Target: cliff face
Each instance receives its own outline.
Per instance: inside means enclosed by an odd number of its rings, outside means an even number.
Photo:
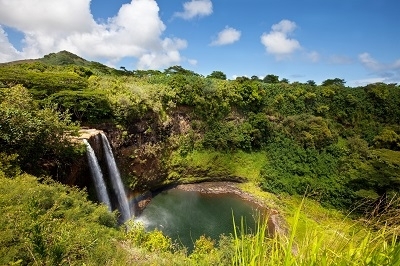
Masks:
[[[84,138],[88,140],[97,154],[101,157],[99,160],[101,165],[102,152],[101,141],[95,136],[102,132],[106,135],[112,147],[125,187],[138,192],[158,189],[168,185],[184,182],[223,181],[243,181],[243,179],[235,176],[232,176],[230,172],[210,166],[205,168],[193,167],[187,167],[180,165],[178,170],[172,168],[176,166],[171,165],[172,155],[176,150],[180,148],[180,138],[184,137],[192,132],[192,126],[195,122],[191,108],[181,107],[170,112],[167,119],[161,119],[153,113],[149,113],[140,119],[132,120],[129,125],[122,127],[117,126],[114,124],[102,124],[92,125],[96,130],[82,129],[80,139]],[[78,158],[76,164],[71,169],[71,174],[68,179],[68,183],[80,186],[87,186],[87,177],[91,177],[87,169],[85,158]],[[174,172],[171,176],[171,170]]]
[[[104,133],[107,137],[111,145],[120,171],[126,187],[136,190],[149,190],[160,187],[165,177],[165,172],[162,166],[162,160],[163,156],[170,148],[169,143],[167,141],[170,136],[174,134],[180,134],[183,132],[179,125],[184,123],[185,114],[173,114],[169,120],[165,122],[161,122],[156,116],[150,113],[141,119],[133,121],[126,127],[122,129],[114,124],[103,124],[91,125],[92,129],[84,128],[79,131],[79,136],[71,140],[80,144],[85,138],[94,150],[98,160],[104,171],[106,171],[102,145],[100,134]],[[73,164],[67,168],[69,168],[67,177],[62,182],[66,184],[90,188],[91,184],[90,173],[87,162],[86,153],[81,156],[76,158]]]
[[[69,173],[63,183],[65,183],[72,186],[73,185],[80,187],[90,187],[91,183],[90,175],[90,171],[88,166],[86,154],[85,153],[81,156],[75,159],[75,161],[70,167]],[[103,131],[96,129],[86,129],[86,128],[79,131],[79,137],[73,138],[73,141],[79,143],[83,143],[83,139],[87,140],[95,152],[99,161],[102,165],[103,157],[103,151],[101,142],[100,135]]]
[[[171,113],[168,120],[162,122],[156,116],[149,114],[140,120],[133,121],[126,130],[121,130],[114,127],[102,128],[105,132],[112,144],[121,173],[130,188],[141,191],[148,190],[153,190],[165,185],[167,174],[164,159],[168,158],[168,154],[175,148],[173,143],[171,143],[170,137],[186,134],[190,127],[188,111],[179,109]]]

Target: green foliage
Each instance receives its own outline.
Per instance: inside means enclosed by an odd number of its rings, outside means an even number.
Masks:
[[[129,224],[129,230],[126,236],[127,239],[137,246],[142,247],[151,252],[166,252],[173,251],[173,247],[172,240],[168,237],[162,234],[162,232],[158,230],[154,230],[149,232],[146,232],[144,227],[142,223],[138,222],[133,222]]]
[[[85,121],[94,122],[104,119],[110,118],[112,110],[111,109],[110,104],[105,94],[100,92],[92,91],[84,90],[86,91],[61,91],[50,96],[48,99],[51,103],[57,104],[58,108],[62,113],[67,111],[72,114],[74,119],[83,122]]]
[[[316,86],[316,82],[313,80],[309,80],[306,82],[308,85],[315,86]]]
[[[75,69],[64,71],[49,67],[40,63],[28,64],[24,65],[14,65],[3,67],[0,73],[0,82],[7,85],[7,87],[12,87],[16,85],[21,84],[32,91],[36,98],[42,99],[56,92],[63,90],[79,90],[87,88],[88,84],[86,79],[80,76],[81,73],[77,74]]]
[[[188,75],[180,74],[179,72],[173,75],[172,75],[168,83],[169,86],[176,92],[177,98],[177,102],[184,105],[194,105],[198,99],[197,98],[201,95],[203,91],[207,86],[207,81],[199,76]]]
[[[114,215],[110,214],[105,206],[98,206],[86,200],[85,193],[74,188],[70,188],[50,182],[41,184],[34,177],[26,175],[19,175],[13,178],[0,177],[0,214],[2,218],[0,222],[0,265],[6,265],[18,261],[24,265],[62,265],[71,264],[75,265],[85,263],[91,265],[108,264],[112,262],[122,261],[124,254],[114,243],[114,239],[122,237],[122,233],[114,229],[116,225],[116,219]],[[100,221],[103,216],[112,216],[113,222],[104,226]]]
[[[252,130],[250,133],[252,140],[252,147],[256,149],[264,147],[270,141],[274,134],[274,129],[272,124],[269,119],[265,113],[250,113],[248,117],[249,122],[250,126],[251,124]]]
[[[231,109],[231,103],[235,98],[235,96],[226,82],[218,79],[210,80],[208,78],[202,86],[201,92],[197,96],[193,102],[195,115],[206,121],[217,121],[224,118],[230,113]]]
[[[113,119],[119,124],[128,128],[134,126],[133,122],[145,117],[145,116],[158,118],[160,121],[165,119],[165,110],[175,107],[174,99],[176,94],[169,88],[165,85],[161,84],[152,84],[144,80],[133,76],[131,77],[91,76],[89,80],[90,95],[97,95],[98,100],[102,102],[102,106],[96,106],[102,114],[108,113],[108,108],[110,108]]]
[[[351,179],[350,186],[355,190],[371,190],[376,192],[380,196],[393,192],[398,194],[400,191],[400,151],[395,151],[383,149],[369,151],[370,153],[368,159],[363,162],[356,164],[352,164],[350,173]]]
[[[51,53],[47,55],[46,55],[39,61],[52,65],[76,65],[81,66],[85,65],[87,61],[84,59],[74,54],[64,50],[57,53]]]
[[[190,258],[196,261],[202,261],[202,264],[206,264],[208,265],[216,263],[218,258],[217,251],[215,247],[215,241],[210,238],[203,235],[200,238],[195,241],[194,247],[194,251],[190,254]]]
[[[234,235],[235,253],[232,259],[232,265],[332,265],[397,265],[400,258],[400,247],[396,231],[386,227],[382,228],[376,232],[368,229],[359,230],[355,227],[350,234],[345,232],[347,231],[336,226],[334,232],[329,228],[325,228],[308,226],[305,235],[300,236],[298,227],[300,220],[300,212],[303,206],[301,205],[296,211],[294,215],[291,230],[289,235],[276,235],[272,238],[266,237],[265,233],[267,230],[267,222],[260,222],[259,226],[254,235],[249,235],[242,231],[236,230]]]
[[[213,78],[218,79],[225,80],[227,79],[226,74],[221,71],[214,71],[209,75],[208,74],[207,78]]]
[[[133,73],[134,76],[141,77],[148,77],[157,76],[161,74],[162,72],[158,70],[134,70]]]
[[[289,80],[287,78],[283,78],[279,81],[282,83],[284,83],[289,84]]]
[[[265,114],[261,113],[255,114],[250,112],[248,120],[244,122],[234,121],[236,120],[229,121],[208,123],[206,131],[204,135],[202,143],[205,148],[227,151],[232,151],[238,149],[248,151],[256,150],[264,146],[270,139],[273,134],[272,126]]]
[[[362,199],[374,208],[391,195],[399,192],[400,182],[399,170],[400,90],[396,84],[377,83],[357,88],[346,87],[343,78],[327,79],[318,87],[312,79],[303,84],[282,79],[272,73],[261,80],[256,76],[226,80],[226,74],[216,70],[206,78],[180,66],[172,66],[163,72],[156,70],[117,70],[95,62],[89,62],[69,52],[63,51],[40,59],[0,65],[0,209],[3,219],[0,223],[0,264],[112,264],[117,265],[136,264],[136,258],[143,256],[142,264],[167,265],[175,263],[174,256],[179,258],[179,264],[209,265],[216,264],[241,264],[305,265],[342,264],[383,264],[392,262],[398,251],[397,236],[391,236],[394,242],[388,242],[388,235],[365,232],[365,238],[348,236],[349,246],[340,245],[315,231],[299,243],[297,238],[281,239],[266,239],[263,234],[241,236],[232,243],[229,237],[217,243],[205,238],[197,239],[195,252],[188,256],[176,251],[170,240],[157,231],[145,232],[144,228],[132,228],[124,242],[118,241],[121,233],[115,229],[115,216],[85,201],[86,194],[54,184],[40,184],[21,174],[22,170],[39,175],[52,170],[58,175],[62,174],[79,151],[79,147],[72,146],[69,137],[77,128],[70,118],[89,124],[112,124],[123,131],[124,143],[146,142],[144,159],[162,164],[156,184],[210,180],[252,180],[265,190],[280,194],[305,194],[325,205],[343,209]],[[129,262],[115,258],[121,246],[128,249],[133,258]],[[185,111],[185,125],[189,130],[177,130],[176,117],[180,117]],[[137,246],[153,254],[163,254],[165,260],[136,251]],[[300,247],[296,256],[292,254],[293,247]]]
[[[358,158],[362,159],[366,159],[370,156],[370,152],[369,150],[367,141],[366,141],[362,139],[358,136],[354,137],[352,137],[347,139],[347,146],[351,155],[351,157],[355,156]]]
[[[184,69],[183,67],[176,65],[174,66],[172,66],[164,70],[164,74],[171,75],[180,74],[178,75],[193,76],[198,76],[200,75],[190,70]]]
[[[121,71],[108,67],[100,63],[96,62],[91,62],[84,59],[74,54],[67,51],[61,51],[57,53],[51,53],[37,60],[38,61],[43,63],[47,65],[67,67],[67,68],[73,68],[74,72],[78,74],[82,77],[88,77],[94,74],[110,74],[121,75]]]
[[[44,162],[56,164],[67,158],[73,158],[70,156],[76,154],[73,144],[69,141],[67,133],[72,134],[77,128],[75,124],[71,122],[69,115],[66,113],[60,113],[51,107],[39,108],[39,106],[31,97],[27,89],[19,85],[11,88],[2,89],[0,93],[0,149],[8,154],[18,154],[18,158],[22,170],[26,171],[39,173],[40,167],[36,167]]]
[[[168,170],[168,174],[169,178],[174,180],[179,179],[186,180],[191,178],[195,181],[208,180],[250,180],[254,182],[258,181],[260,171],[264,165],[265,153],[261,152],[255,152],[249,153],[241,151],[227,153],[211,150],[195,150],[183,155],[177,152],[172,154],[166,166]]]
[[[328,79],[323,81],[321,85],[324,86],[329,86],[333,85],[338,86],[344,86],[345,82],[346,83],[344,79],[336,78],[332,79]]]
[[[334,145],[320,151],[312,148],[305,148],[300,146],[295,142],[287,138],[280,138],[267,146],[268,156],[270,159],[261,172],[262,184],[262,189],[275,193],[280,193],[285,192],[291,194],[309,195],[311,197],[319,200],[324,204],[335,206],[341,208],[350,206],[355,198],[352,191],[348,189],[346,181],[341,178],[341,169],[340,169],[343,152],[341,148]]]
[[[398,107],[400,103],[400,91],[399,87],[394,84],[375,83],[367,85],[364,89],[367,98],[370,105],[370,111],[375,117],[379,122],[383,123],[400,124],[400,111]]]
[[[374,145],[378,148],[385,148],[399,151],[400,149],[400,135],[398,135],[395,131],[388,129],[383,129],[381,133],[374,138]]]
[[[310,115],[301,115],[299,116],[290,116],[286,118],[283,122],[284,132],[286,132],[287,137],[293,139],[300,145],[306,148],[312,148],[321,149],[330,145],[337,141],[337,137],[335,133],[330,129],[327,121],[321,117],[317,117]]]
[[[212,148],[218,150],[224,150],[226,151],[240,149],[247,150],[251,150],[251,143],[252,141],[250,132],[251,130],[251,125],[247,123],[238,124],[232,121],[222,123],[214,123],[210,125],[210,129],[206,131],[203,141],[203,146],[206,148]]]
[[[0,177],[1,175],[8,176],[14,176],[20,173],[20,167],[19,167],[17,159],[18,159],[18,154],[12,154],[8,155],[7,153],[1,152],[0,153]]]
[[[266,75],[263,79],[263,82],[268,83],[279,83],[279,76],[271,74]]]

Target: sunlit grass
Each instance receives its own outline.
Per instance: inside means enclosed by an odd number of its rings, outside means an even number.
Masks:
[[[195,167],[199,167],[207,169],[211,167],[217,169],[223,169],[229,172],[232,176],[236,176],[251,181],[257,181],[259,177],[260,170],[264,165],[266,156],[265,152],[255,152],[249,153],[241,151],[225,153],[225,152],[212,151],[208,150],[200,151],[196,150],[191,153],[187,155],[186,160],[189,164]]]
[[[265,232],[268,232],[267,223],[260,222],[255,235],[248,235],[243,231],[244,225],[240,224],[240,230],[235,226],[234,242],[235,248],[235,253],[232,259],[232,265],[327,265],[400,265],[400,245],[396,226],[392,227],[381,226],[376,232],[368,227],[363,228],[356,224],[350,228],[344,228],[341,230],[340,225],[332,226],[331,230],[325,230],[321,227],[315,226],[306,226],[299,236],[299,225],[301,222],[301,214],[304,207],[304,200],[294,213],[288,235],[276,235],[272,237],[267,237]]]

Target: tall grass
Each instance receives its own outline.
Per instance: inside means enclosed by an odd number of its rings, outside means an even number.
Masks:
[[[398,225],[389,227],[383,226],[375,230],[365,228],[359,229],[355,226],[352,233],[344,233],[336,230],[334,234],[316,227],[310,228],[306,228],[306,232],[299,238],[298,229],[298,224],[303,203],[295,212],[290,232],[286,235],[281,235],[277,234],[273,236],[268,236],[268,223],[261,220],[254,234],[247,234],[243,221],[241,222],[240,227],[235,225],[234,238],[234,246],[235,252],[232,258],[232,265],[283,265],[287,266],[292,265],[347,265],[400,265],[400,239],[398,235]],[[396,215],[399,219],[400,212]]]

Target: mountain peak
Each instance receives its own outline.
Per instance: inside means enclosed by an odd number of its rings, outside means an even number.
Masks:
[[[79,65],[85,65],[89,62],[88,61],[82,58],[77,55],[65,50],[55,53],[51,53],[47,55],[40,59],[40,61],[53,65],[68,65],[72,64]]]

